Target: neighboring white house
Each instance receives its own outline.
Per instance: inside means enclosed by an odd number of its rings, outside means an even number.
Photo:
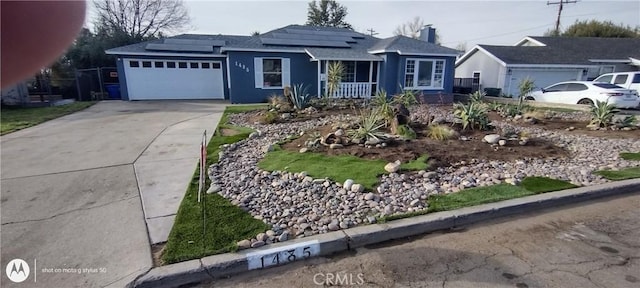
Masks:
[[[557,82],[572,80],[591,80],[604,73],[614,72],[635,71],[640,70],[640,39],[634,38],[603,38],[581,37],[526,37],[513,46],[478,45],[465,54],[456,61],[455,78],[471,78],[473,83],[481,88],[500,88],[503,94],[517,96],[519,82],[527,77],[532,79],[537,87],[544,87]]]

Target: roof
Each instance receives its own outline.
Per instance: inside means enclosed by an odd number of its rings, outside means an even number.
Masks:
[[[460,53],[456,50],[420,40],[400,35],[380,40],[368,50],[372,53],[389,52],[396,52],[400,54],[423,54],[446,55],[456,56]]]
[[[521,44],[526,40],[534,40],[531,42],[542,46],[506,46],[478,45],[459,59],[456,63],[459,65],[472,55],[480,50],[490,54],[507,65],[594,65],[598,62],[630,62],[632,57],[636,59],[640,58],[640,38],[607,38],[585,37],[533,37],[529,36],[516,44],[517,45]]]
[[[241,51],[290,52],[306,53],[316,60],[348,60],[381,61],[380,57],[371,54],[380,51],[411,55],[442,55],[453,56],[457,55],[457,51],[427,42],[402,36],[381,39],[344,28],[301,25],[289,25],[255,36],[220,35],[185,34],[114,48],[107,50],[107,54],[123,55],[164,55],[168,53],[172,55],[197,56],[214,56],[223,54],[228,51]]]

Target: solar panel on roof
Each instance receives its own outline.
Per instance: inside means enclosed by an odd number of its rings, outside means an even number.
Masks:
[[[363,35],[355,32],[337,31],[322,31],[314,30],[292,29],[286,29],[284,30],[288,33],[295,34],[317,35],[328,35],[343,36],[355,38],[359,39],[363,39],[364,37]]]
[[[205,40],[191,39],[187,39],[167,38],[169,39],[164,39],[164,43],[166,44],[170,44],[191,45],[199,45],[218,46],[224,46],[227,42],[223,40]]]
[[[294,39],[287,39],[265,38],[260,38],[262,43],[266,45],[275,45],[298,46],[321,47],[326,47],[347,48],[351,46],[343,41],[326,41],[316,40]]]
[[[351,37],[335,35],[322,35],[300,34],[276,33],[269,33],[273,38],[282,39],[300,39],[309,40],[332,41],[356,42],[358,42]]]
[[[169,51],[192,52],[204,52],[213,53],[213,46],[205,45],[189,45],[167,44],[155,43],[151,43],[146,45],[145,49],[149,50],[158,51]]]

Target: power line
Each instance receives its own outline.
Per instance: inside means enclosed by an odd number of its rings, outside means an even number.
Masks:
[[[369,32],[370,36],[374,36],[380,33],[374,32],[376,31],[372,28],[370,28],[365,31]]]
[[[546,24],[544,25],[538,26],[520,30],[516,31],[498,34],[490,35],[477,38],[469,39],[465,39],[462,41],[472,41],[485,39],[514,34],[522,32],[541,28],[550,26],[548,25],[550,24]],[[457,43],[461,41],[449,41],[445,43],[442,43],[442,45],[446,44]]]
[[[547,5],[559,5],[557,19],[555,25],[555,35],[559,35],[560,33],[559,29],[560,25],[561,14],[563,9],[563,4],[568,4],[577,3],[577,0],[561,0],[558,2],[547,2]]]

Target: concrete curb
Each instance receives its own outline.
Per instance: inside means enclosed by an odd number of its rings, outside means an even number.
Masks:
[[[261,248],[243,250],[238,252],[215,255],[199,259],[154,268],[127,285],[127,287],[173,287],[213,280],[249,271],[248,255],[264,252],[275,251],[286,246],[293,246],[311,241],[318,242],[320,252],[313,256],[325,256],[373,244],[472,224],[488,220],[516,214],[523,213],[616,195],[621,195],[640,191],[640,179],[635,179],[613,182],[601,185],[571,189],[561,191],[542,194],[448,211],[434,213],[393,221],[386,223],[361,226],[345,230],[312,236],[269,245]]]

